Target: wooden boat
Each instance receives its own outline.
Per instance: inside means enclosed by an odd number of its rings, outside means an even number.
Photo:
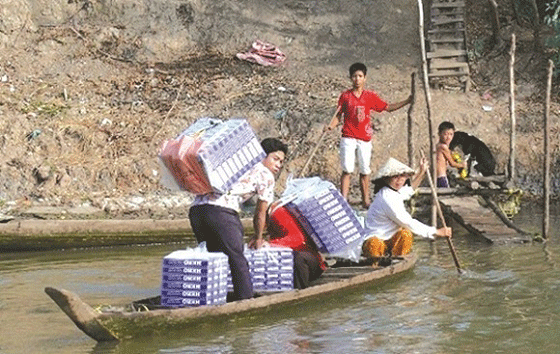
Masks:
[[[222,305],[214,306],[189,307],[172,309],[159,307],[159,296],[138,301],[119,309],[112,307],[105,310],[96,310],[81,300],[76,294],[66,290],[48,287],[44,290],[52,299],[84,333],[99,342],[124,340],[165,333],[171,330],[184,328],[201,323],[201,321],[220,320],[233,316],[258,312],[265,312],[279,305],[288,305],[310,300],[338,291],[355,287],[391,277],[404,272],[414,267],[417,259],[416,254],[412,253],[404,257],[393,258],[390,265],[379,267],[373,267],[366,262],[347,264],[340,262],[327,269],[323,275],[306,289],[266,294],[259,294],[255,298],[241,301],[232,302]]]

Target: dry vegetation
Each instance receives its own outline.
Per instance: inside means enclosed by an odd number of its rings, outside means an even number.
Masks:
[[[406,1],[354,2],[336,1],[322,7],[319,2],[287,0],[272,4],[253,0],[209,2],[200,0],[178,3],[147,0],[134,7],[127,1],[74,1],[10,0],[5,6],[6,19],[0,28],[0,114],[4,117],[0,123],[0,200],[22,208],[32,204],[77,205],[87,203],[103,208],[103,199],[162,193],[156,156],[161,141],[176,135],[196,119],[203,116],[247,118],[260,137],[279,136],[290,144],[291,152],[287,171],[297,173],[317,140],[323,123],[332,116],[338,95],[347,85],[346,66],[357,59],[369,64],[369,85],[390,102],[404,99],[410,91],[410,73],[419,67],[419,60],[415,5]],[[453,120],[460,129],[474,133],[486,141],[497,156],[500,170],[504,171],[508,145],[507,48],[491,54],[479,43],[489,35],[489,22],[475,15],[484,12],[480,4],[471,2],[469,13],[469,49],[472,53],[473,92],[433,91],[433,118],[436,124],[443,120]],[[520,175],[528,187],[537,190],[543,89],[543,61],[531,53],[527,39],[520,35],[519,91]],[[378,166],[389,154],[406,160],[405,110],[377,116],[379,129],[374,146],[373,167]],[[278,68],[263,67],[235,59],[234,54],[245,49],[252,40],[259,37],[277,43],[288,55],[288,63]],[[339,173],[336,134],[328,135],[307,174],[318,174],[336,183]],[[415,108],[414,143],[417,149],[428,147],[423,96],[419,95]],[[504,29],[504,35],[523,29],[512,26]],[[492,112],[482,112],[482,104],[492,104]],[[484,92],[491,93],[489,101],[482,98]],[[556,103],[552,111],[557,115],[560,111]],[[552,145],[557,156],[558,142]]]

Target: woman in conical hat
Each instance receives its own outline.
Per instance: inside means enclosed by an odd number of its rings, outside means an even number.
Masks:
[[[408,166],[393,158],[390,159],[379,169],[373,179],[375,186],[375,197],[368,210],[365,225],[368,235],[363,245],[363,252],[365,256],[375,258],[387,255],[400,256],[409,253],[413,242],[413,234],[432,239],[436,237],[452,237],[452,229],[447,227],[438,229],[424,224],[412,217],[405,207],[404,201],[413,196],[416,189],[420,184],[425,174],[428,165],[426,159],[421,159],[418,173]],[[406,184],[411,178],[411,185]]]

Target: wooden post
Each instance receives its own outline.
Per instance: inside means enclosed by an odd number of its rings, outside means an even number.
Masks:
[[[430,91],[427,58],[425,46],[424,25],[424,13],[422,0],[418,0],[419,22],[419,29],[421,53],[422,57],[423,79],[427,110],[427,115],[430,149],[430,162],[434,171],[433,178],[437,176],[434,145],[435,137],[433,133],[431,114],[431,95]],[[435,198],[433,198],[432,207],[432,225],[436,225],[437,221],[437,211]],[[436,182],[434,178],[434,186]]]
[[[544,120],[544,160],[543,197],[544,210],[543,211],[543,226],[542,231],[544,240],[548,238],[549,231],[550,203],[550,120],[549,122],[550,114],[550,103],[551,95],[552,75],[554,66],[553,61],[549,59],[546,96]]]
[[[534,49],[537,53],[541,48],[541,43],[540,28],[541,22],[538,8],[537,4],[535,0],[530,0],[531,5],[533,12],[535,16],[532,20],[533,34],[534,45]]]
[[[500,41],[499,32],[500,28],[500,24],[498,10],[498,5],[496,1],[497,0],[489,0],[490,5],[492,10],[492,31],[493,33],[491,39],[492,47],[494,47],[498,45]]]
[[[509,181],[515,183],[516,176],[515,161],[515,151],[516,129],[515,104],[515,86],[514,71],[516,39],[514,32],[511,37],[510,64],[509,68],[510,80],[510,115],[511,121],[510,144],[509,169]]]
[[[408,112],[407,127],[408,155],[408,162],[409,166],[414,166],[413,156],[414,158],[413,136],[413,119],[412,114],[415,101],[415,90],[416,74],[414,71],[411,75],[411,91],[412,101],[409,106]]]

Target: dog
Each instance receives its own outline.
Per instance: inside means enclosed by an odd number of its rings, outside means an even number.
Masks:
[[[460,131],[456,131],[452,140],[449,145],[449,149],[453,150],[458,146],[460,147],[468,162],[468,171],[471,172],[471,167],[473,168],[484,176],[494,175],[496,162],[490,150],[486,144],[476,137],[470,134]]]

